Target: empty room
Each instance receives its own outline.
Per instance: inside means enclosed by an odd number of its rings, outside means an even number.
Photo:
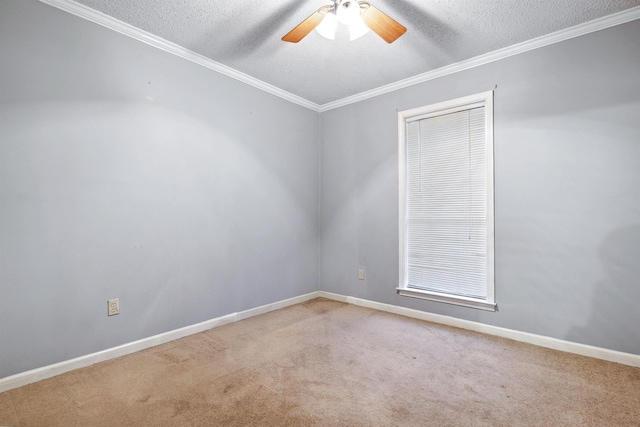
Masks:
[[[0,426],[640,426],[640,0],[493,1],[467,0],[304,0],[0,0]]]

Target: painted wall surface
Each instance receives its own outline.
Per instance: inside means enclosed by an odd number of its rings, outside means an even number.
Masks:
[[[0,377],[51,364],[227,314],[318,290],[318,114],[192,63],[36,1],[2,1],[0,11]],[[120,298],[121,315],[107,318],[107,298]]]
[[[321,238],[320,289],[328,291],[640,355],[640,35],[640,21],[633,22],[542,48],[323,113],[321,117]],[[398,183],[397,112],[494,89],[495,153],[495,260],[497,313],[398,296]],[[358,281],[358,267],[365,267],[366,280]]]

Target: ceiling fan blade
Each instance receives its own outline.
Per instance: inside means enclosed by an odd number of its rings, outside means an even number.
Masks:
[[[320,8],[302,22],[283,37],[282,38],[283,41],[294,43],[297,43],[301,40],[319,25],[322,21],[326,15],[328,10],[329,10],[333,7],[328,5]]]
[[[361,17],[365,24],[388,43],[391,43],[405,33],[407,29],[396,21],[370,4],[364,2],[360,2],[368,5],[365,10],[361,13]]]

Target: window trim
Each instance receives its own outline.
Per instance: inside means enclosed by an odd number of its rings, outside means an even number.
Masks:
[[[488,91],[447,101],[398,112],[398,148],[399,182],[399,285],[396,289],[399,295],[435,301],[490,311],[496,311],[495,292],[494,251],[495,247],[494,236],[494,180],[493,91]],[[477,106],[485,106],[486,157],[487,249],[487,296],[486,300],[424,290],[408,288],[407,227],[406,204],[407,200],[406,187],[406,123],[408,122],[459,111],[467,110]]]

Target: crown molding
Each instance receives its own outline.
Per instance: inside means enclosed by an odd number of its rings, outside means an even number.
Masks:
[[[341,107],[428,81],[493,62],[512,56],[625,23],[640,19],[640,6],[635,7],[546,35],[427,72],[364,92],[320,105],[217,62],[131,25],[71,0],[38,0],[44,3],[100,25],[210,69],[298,105],[320,113]]]
[[[281,98],[319,113],[320,106],[306,99],[286,91],[220,63],[159,37],[105,14],[70,0],[38,0],[44,3],[117,32],[197,64]]]
[[[321,105],[319,111],[324,112],[371,98],[431,80],[476,67],[529,51],[564,41],[635,20],[640,19],[640,5],[626,10],[565,29],[475,57],[430,71],[371,90]]]

